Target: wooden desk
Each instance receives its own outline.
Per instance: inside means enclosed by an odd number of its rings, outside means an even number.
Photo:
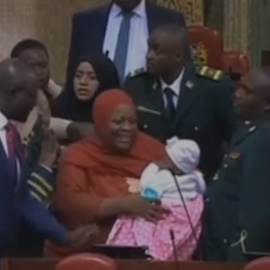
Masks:
[[[53,270],[58,261],[57,260],[35,259],[2,259],[1,262],[1,270]],[[120,270],[176,270],[177,268],[173,262],[157,262],[139,261],[133,260],[127,261],[123,260],[119,260],[117,263]],[[244,266],[243,264],[233,264],[215,263],[193,262],[181,262],[178,269],[181,270],[243,270]]]

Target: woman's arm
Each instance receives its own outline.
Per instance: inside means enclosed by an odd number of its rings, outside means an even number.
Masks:
[[[59,213],[65,219],[78,222],[78,224],[87,224],[96,222],[103,219],[116,216],[129,211],[126,202],[125,204],[126,197],[120,198],[102,198],[96,194],[94,188],[87,184],[88,181],[86,172],[81,168],[64,162],[59,168],[57,189],[55,198],[56,202],[56,206]]]
[[[56,206],[61,217],[75,225],[78,225],[94,223],[111,217],[115,217],[122,214],[133,214],[139,216],[145,217],[150,220],[158,218],[162,213],[160,206],[153,204],[149,201],[142,198],[138,195],[131,195],[115,198],[102,198],[95,193],[94,188],[89,186],[87,176],[85,172],[82,168],[66,163],[65,163],[60,166],[58,177],[58,182],[56,194]]]

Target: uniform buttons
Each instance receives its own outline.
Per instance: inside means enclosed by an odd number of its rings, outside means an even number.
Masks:
[[[224,168],[227,168],[229,166],[226,164],[224,164]]]
[[[223,239],[223,243],[226,244],[228,243],[228,240],[227,239]]]
[[[207,199],[205,200],[207,203],[211,201],[210,200],[209,198],[205,198]]]
[[[143,129],[147,129],[148,127],[149,126],[145,124],[144,126],[143,124]]]
[[[194,129],[196,131],[200,130],[199,129],[198,126],[195,126]]]

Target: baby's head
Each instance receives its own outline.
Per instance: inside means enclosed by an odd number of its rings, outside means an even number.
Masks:
[[[173,138],[167,141],[166,148],[165,146],[168,161],[171,163],[170,169],[176,174],[188,174],[190,173],[196,169],[199,163],[200,157],[200,149],[198,145],[195,141],[191,140],[183,139],[178,139],[177,137],[173,137]]]

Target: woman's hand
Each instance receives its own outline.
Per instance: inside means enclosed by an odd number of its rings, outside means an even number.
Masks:
[[[128,213],[141,217],[151,222],[155,222],[161,219],[165,213],[164,208],[163,210],[160,204],[160,201],[156,200],[156,201],[151,200],[151,201],[141,197],[139,194],[133,194],[135,195],[130,195],[124,198],[124,201],[125,207]]]
[[[140,192],[140,180],[138,179],[130,178],[126,178],[127,186],[128,184],[128,189],[130,193],[135,194]]]

